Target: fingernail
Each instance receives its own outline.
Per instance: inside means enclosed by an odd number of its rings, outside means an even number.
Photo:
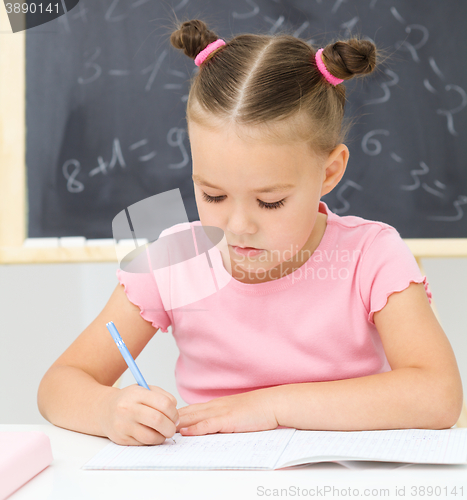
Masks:
[[[178,418],[175,424],[177,427],[180,422],[180,419]]]

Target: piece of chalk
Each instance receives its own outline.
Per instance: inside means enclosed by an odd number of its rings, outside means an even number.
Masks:
[[[59,240],[59,246],[64,247],[80,247],[85,246],[86,242],[86,238],[81,236],[75,236],[71,237],[61,237]]]
[[[58,247],[59,245],[59,238],[53,237],[49,238],[27,238],[23,243],[23,247],[30,248],[37,248]]]

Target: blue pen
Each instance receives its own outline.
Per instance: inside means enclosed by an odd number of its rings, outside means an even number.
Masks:
[[[106,325],[112,337],[120,351],[124,359],[137,382],[139,386],[141,386],[149,390],[150,389],[142,375],[129,351],[122,339],[113,322],[111,321],[106,324]]]

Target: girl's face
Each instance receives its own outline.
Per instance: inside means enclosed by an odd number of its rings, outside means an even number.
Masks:
[[[324,234],[327,216],[318,212],[320,198],[335,186],[345,171],[346,158],[341,174],[332,162],[333,168],[326,168],[330,160],[319,164],[305,143],[278,144],[243,140],[235,132],[234,128],[223,128],[213,131],[190,121],[189,132],[193,164],[193,178],[196,201],[202,226],[214,226],[223,230],[227,240],[233,276],[239,280],[248,283],[257,283],[279,278],[288,274],[308,260]],[[250,247],[259,251],[239,250],[235,247]]]

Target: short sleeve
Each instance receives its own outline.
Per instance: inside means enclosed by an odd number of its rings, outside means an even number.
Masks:
[[[119,281],[124,287],[125,292],[129,300],[140,309],[140,314],[144,319],[152,324],[156,329],[160,328],[163,332],[167,332],[171,322],[169,317],[163,306],[162,300],[158,289],[157,284],[152,272],[142,272],[138,273],[128,272],[118,269],[116,273]]]
[[[422,275],[416,260],[409,248],[395,228],[386,227],[379,232],[363,253],[361,258],[360,283],[360,291],[363,302],[368,312],[368,321],[374,325],[374,313],[384,308],[390,295],[395,292],[399,292],[407,288],[411,282],[424,284],[425,289],[430,305],[432,296],[426,276]]]

